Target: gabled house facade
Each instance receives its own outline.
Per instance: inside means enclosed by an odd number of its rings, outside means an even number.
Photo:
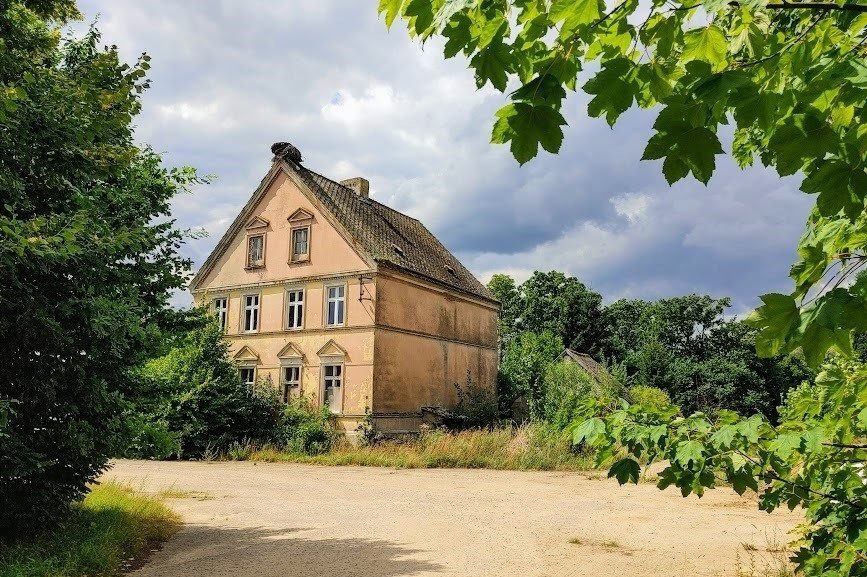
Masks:
[[[489,291],[419,222],[368,197],[369,184],[363,177],[336,182],[303,167],[300,153],[289,143],[272,145],[273,163],[263,180],[191,282],[190,288],[196,303],[208,305],[219,319],[231,344],[231,352],[243,382],[270,381],[288,401],[303,395],[316,404],[329,406],[340,429],[352,433],[369,408],[378,431],[416,431],[421,421],[420,409],[425,406],[452,407],[457,401],[454,383],[472,382],[494,388],[498,361],[496,328],[499,304]]]

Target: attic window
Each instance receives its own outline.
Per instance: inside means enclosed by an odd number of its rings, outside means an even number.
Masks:
[[[453,267],[449,265],[445,265],[445,269],[453,276],[457,276]]]
[[[403,250],[400,246],[399,246],[393,243],[392,242],[392,247],[396,253],[402,257],[406,256]]]

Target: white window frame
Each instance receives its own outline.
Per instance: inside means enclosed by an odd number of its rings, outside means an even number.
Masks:
[[[287,403],[291,400],[297,399],[301,397],[302,391],[301,384],[303,376],[303,368],[301,362],[289,362],[281,364],[280,375],[283,402]],[[286,378],[287,369],[293,369],[297,371],[297,379],[293,381]],[[290,388],[295,388],[294,397],[289,395]]]
[[[239,378],[242,384],[251,386],[255,384],[257,375],[257,369],[255,365],[241,365],[238,369]],[[244,371],[252,371],[252,381],[248,381],[244,380]]]
[[[259,332],[261,325],[261,293],[248,293],[241,296],[240,332],[245,333],[255,333]],[[252,310],[255,311],[255,328],[249,329],[247,327],[246,319],[248,310]],[[247,299],[251,297],[255,297],[256,301],[254,308],[247,304]]]
[[[302,226],[295,226],[290,228],[290,258],[288,262],[293,263],[305,262],[310,260],[311,229],[310,225],[306,225]],[[300,231],[306,231],[306,247],[307,251],[304,253],[296,253],[295,250],[296,246],[295,239],[295,234]]]
[[[323,323],[326,328],[342,327],[346,326],[347,308],[347,298],[348,288],[347,283],[335,283],[324,285],[324,306]],[[329,310],[329,306],[331,302],[342,303],[342,317],[339,323],[336,322],[332,324],[328,322],[329,320],[328,314]],[[329,295],[330,290],[334,288],[343,288],[343,297],[332,299]],[[337,309],[335,306],[335,320],[337,320]]]
[[[345,363],[341,360],[323,360],[321,366],[320,393],[321,405],[325,407],[326,401],[326,393],[328,381],[339,380],[339,394],[337,406],[328,405],[330,411],[334,414],[342,414],[344,394],[346,384]],[[328,367],[335,367],[339,368],[339,376],[326,376]]]
[[[265,267],[266,243],[266,235],[264,231],[263,232],[251,233],[246,236],[246,255],[245,259],[246,265],[245,269],[257,269]],[[251,261],[250,246],[252,239],[261,236],[262,242],[261,260],[256,263]]]
[[[212,299],[211,304],[212,312],[218,317],[222,331],[226,332],[228,328],[228,314],[229,300],[228,296],[217,296]],[[217,306],[217,301],[222,301],[223,305],[221,308]]]
[[[305,301],[306,291],[304,287],[292,287],[285,290],[284,325],[284,329],[292,331],[304,329],[304,318],[307,307]],[[290,294],[294,294],[301,293],[300,300],[290,301]],[[299,314],[298,309],[299,305],[301,309]]]

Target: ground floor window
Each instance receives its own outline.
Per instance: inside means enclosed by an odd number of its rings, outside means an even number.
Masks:
[[[323,365],[323,402],[328,405],[332,413],[342,413],[342,381],[343,365],[335,363]]]
[[[240,378],[243,384],[250,386],[255,384],[256,371],[255,367],[240,367],[239,372]]]
[[[283,401],[287,403],[300,397],[301,366],[286,366],[282,367],[282,379]]]

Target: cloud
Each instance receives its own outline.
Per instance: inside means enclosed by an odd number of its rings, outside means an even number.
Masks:
[[[661,163],[640,161],[654,118],[653,112],[630,110],[612,130],[601,120],[586,117],[586,95],[572,94],[563,110],[569,123],[560,155],[543,155],[519,168],[506,147],[489,144],[493,114],[507,99],[489,87],[479,90],[462,57],[444,61],[441,40],[415,44],[399,25],[387,31],[371,3],[330,0],[285,2],[196,0],[188,2],[113,0],[81,0],[81,8],[89,19],[99,13],[104,44],[117,44],[130,62],[145,50],[152,56],[152,89],[144,95],[142,115],[136,120],[137,138],[164,153],[167,164],[196,166],[201,173],[217,175],[215,182],[178,197],[172,206],[180,226],[206,228],[211,236],[188,243],[186,253],[200,265],[269,168],[271,142],[287,140],[299,147],[307,165],[336,179],[365,175],[371,182],[371,196],[421,220],[481,278],[503,271],[522,279],[536,270],[558,269],[576,275],[611,300],[619,297],[652,298],[695,292],[733,296],[737,312],[755,306],[757,294],[788,289],[787,272],[812,199],[798,192],[796,183],[758,167],[742,172],[728,159],[720,159],[717,172],[707,187],[689,179],[669,188],[661,175]]]

